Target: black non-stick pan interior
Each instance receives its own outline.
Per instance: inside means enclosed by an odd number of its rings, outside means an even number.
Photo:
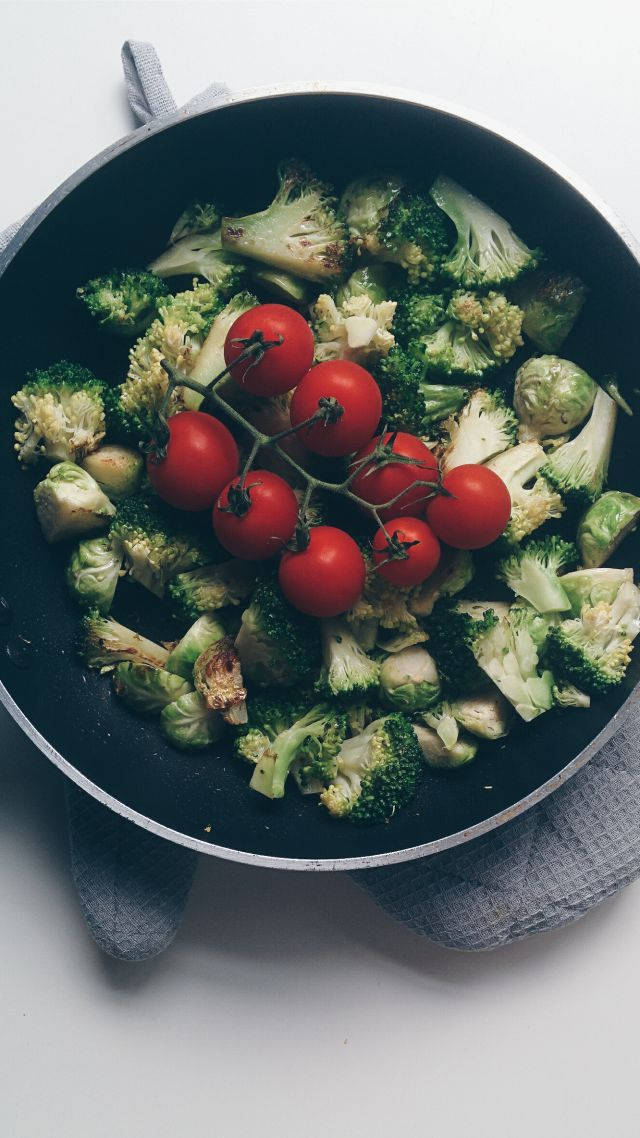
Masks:
[[[427,773],[416,801],[390,824],[363,830],[332,821],[314,802],[291,789],[283,802],[271,803],[248,790],[248,770],[228,754],[181,755],[163,742],[156,723],[134,717],[114,700],[107,678],[85,672],[73,657],[72,636],[77,614],[66,596],[62,571],[69,550],[44,546],[30,498],[37,476],[20,471],[12,449],[12,410],[8,400],[27,370],[62,356],[80,361],[115,383],[126,371],[126,346],[94,329],[73,298],[78,283],[113,266],[142,265],[161,249],[178,213],[194,196],[216,197],[237,213],[263,207],[271,197],[276,163],[289,155],[301,155],[340,186],[353,173],[381,164],[405,168],[427,179],[443,168],[497,207],[531,245],[538,245],[581,274],[592,290],[580,323],[564,353],[597,374],[614,368],[629,387],[636,386],[635,312],[640,311],[640,268],[616,231],[569,184],[523,150],[474,124],[418,105],[364,95],[312,93],[241,102],[179,122],[113,154],[60,201],[13,258],[0,282],[3,343],[0,487],[2,549],[0,590],[7,603],[1,628],[0,678],[30,723],[78,771],[123,806],[188,837],[267,858],[319,860],[374,856],[448,838],[512,807],[562,769],[587,746],[626,699],[640,676],[640,654],[634,658],[624,685],[588,710],[546,715],[516,731],[500,745],[483,747],[477,761],[454,775]],[[121,584],[115,615],[158,639],[172,635],[162,606],[136,586]],[[636,423],[620,417],[610,484],[640,493]],[[627,541],[616,563],[635,566],[640,546],[636,537]]]

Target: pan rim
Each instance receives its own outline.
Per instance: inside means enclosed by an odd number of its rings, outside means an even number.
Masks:
[[[0,255],[0,277],[43,221],[78,185],[121,153],[189,119],[204,116],[233,105],[291,96],[354,95],[415,105],[450,116],[493,134],[534,158],[573,188],[605,221],[626,247],[640,268],[640,244],[616,214],[584,180],[546,150],[492,118],[451,102],[431,98],[423,93],[399,87],[335,82],[272,85],[246,89],[218,97],[192,108],[183,108],[159,121],[143,125],[98,153],[58,186],[28,217]],[[106,807],[145,830],[182,846],[223,859],[264,868],[304,871],[355,871],[397,864],[433,855],[480,837],[523,814],[565,783],[593,757],[627,719],[640,688],[639,683],[600,732],[563,768],[535,790],[511,806],[472,826],[437,840],[402,849],[358,857],[312,859],[280,857],[234,849],[199,839],[161,824],[126,805],[91,781],[45,739],[22,711],[5,686],[0,682],[0,702],[31,742],[73,782]]]

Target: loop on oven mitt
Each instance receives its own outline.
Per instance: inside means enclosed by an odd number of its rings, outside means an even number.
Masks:
[[[156,51],[152,44],[142,41],[126,40],[122,47],[121,56],[127,91],[127,97],[133,113],[139,123],[144,124],[171,114],[177,110],[177,106],[163,73],[160,61]],[[207,105],[220,96],[228,93],[228,87],[222,83],[213,83],[185,104],[185,109],[191,111]]]
[[[592,760],[553,794],[515,820],[474,841],[426,859],[351,874],[390,915],[422,935],[446,947],[467,950],[487,950],[575,920],[640,875],[640,705],[635,706],[625,722]]]
[[[66,790],[69,825],[72,873],[87,925],[99,947],[111,956],[124,960],[139,961],[155,956],[167,948],[176,935],[189,894],[197,862],[197,854],[154,835],[124,819],[96,801],[72,783],[67,782]]]

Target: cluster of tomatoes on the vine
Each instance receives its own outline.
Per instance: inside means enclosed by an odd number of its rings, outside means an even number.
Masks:
[[[326,457],[349,457],[349,492],[378,510],[381,523],[372,540],[372,558],[382,576],[401,587],[416,586],[434,573],[440,558],[440,539],[455,548],[474,549],[489,544],[504,530],[512,507],[504,482],[484,466],[470,465],[455,468],[440,481],[436,457],[420,438],[402,431],[375,437],[382,413],[382,398],[376,381],[363,367],[343,359],[313,365],[314,343],[309,325],[297,311],[280,304],[259,305],[237,318],[225,340],[225,361],[234,380],[251,395],[269,397],[294,390],[290,410],[291,424],[307,451]],[[235,557],[258,562],[280,554],[279,579],[284,595],[301,611],[319,617],[335,616],[354,606],[365,585],[365,563],[359,546],[344,530],[328,525],[313,526],[300,542],[291,544],[299,522],[299,503],[290,484],[276,473],[255,468],[239,474],[240,458],[234,436],[220,420],[206,412],[188,411],[169,418],[166,456],[149,456],[148,473],[157,494],[174,507],[192,512],[213,508],[213,527],[220,544]],[[259,333],[270,349],[247,358],[246,345]],[[338,414],[307,423],[317,415],[322,404],[339,405]],[[446,492],[435,491],[415,482],[434,483]]]

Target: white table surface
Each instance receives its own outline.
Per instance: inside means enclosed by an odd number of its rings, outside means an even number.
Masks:
[[[346,876],[280,874],[203,859],[182,930],[173,948],[156,962],[130,966],[101,957],[83,926],[69,874],[61,777],[3,715],[0,726],[0,900],[2,907],[0,985],[0,1133],[3,1138],[162,1138],[200,1134],[238,1138],[260,1131],[266,1138],[412,1138],[419,1135],[579,1138],[630,1138],[638,1133],[637,1085],[638,953],[640,894],[636,885],[568,929],[483,956],[444,952],[391,922]],[[218,77],[237,87],[289,80],[348,79],[413,86],[494,115],[556,153],[597,188],[639,234],[637,114],[640,17],[630,2],[544,1],[525,5],[501,0],[415,6],[347,4],[29,3],[0,5],[0,142],[2,153],[0,226],[27,211],[82,162],[131,127],[117,57],[124,37],[153,40],[179,102]]]

